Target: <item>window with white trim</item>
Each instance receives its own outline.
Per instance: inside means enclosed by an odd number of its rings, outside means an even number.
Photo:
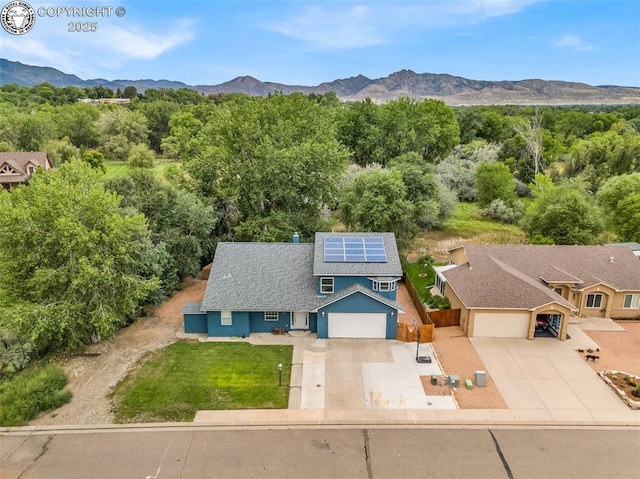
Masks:
[[[266,311],[265,314],[265,321],[272,321],[270,322],[278,321],[279,317],[278,316],[278,312],[276,311]]]
[[[31,166],[29,166],[27,167],[28,173],[29,175],[33,174],[35,171],[35,167]]]
[[[230,310],[225,310],[221,311],[221,325],[225,326],[229,326],[232,325],[232,314]]]
[[[600,308],[602,304],[602,293],[591,293],[587,295],[586,306],[588,308]]]
[[[626,294],[624,297],[623,308],[628,309],[636,309],[640,308],[640,294]]]
[[[332,277],[324,277],[320,279],[321,283],[320,287],[321,289],[321,293],[330,294],[334,292],[334,278]]]
[[[396,283],[393,281],[389,282],[385,281],[375,281],[374,279],[373,284],[373,290],[376,291],[386,292],[391,291],[395,291],[396,287]]]

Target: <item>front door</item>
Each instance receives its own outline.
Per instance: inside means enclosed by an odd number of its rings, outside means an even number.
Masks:
[[[308,313],[303,311],[304,312],[294,312],[292,315],[291,325],[291,329],[300,329],[304,330],[309,328],[308,321]]]

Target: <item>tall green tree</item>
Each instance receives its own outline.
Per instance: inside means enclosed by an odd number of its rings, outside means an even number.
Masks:
[[[193,194],[171,187],[152,173],[142,169],[133,169],[125,175],[112,178],[106,182],[106,187],[122,196],[122,206],[132,207],[144,214],[147,219],[151,234],[152,241],[156,244],[164,243],[172,259],[171,267],[166,271],[176,277],[169,276],[162,278],[166,294],[171,293],[177,280],[197,275],[201,267],[201,262],[211,260],[215,241],[214,230],[218,217],[211,206],[207,206]]]
[[[135,314],[138,308],[158,286],[157,277],[143,274],[153,268],[149,262],[154,250],[143,215],[127,213],[121,209],[119,196],[103,188],[99,174],[82,162],[62,164],[58,170],[38,171],[31,177],[30,184],[0,194],[0,304],[6,305],[0,312],[4,324],[9,324],[17,333],[33,342],[41,352],[61,348],[75,349],[81,347],[93,337],[105,338],[111,336]]]
[[[605,212],[605,217],[610,228],[616,232],[621,241],[636,241],[640,242],[640,210],[639,206],[640,198],[640,172],[631,174],[615,176],[606,181],[597,193],[597,198],[598,202]]]
[[[567,181],[557,186],[551,184],[544,175],[538,175],[535,183],[540,183],[541,187],[533,186],[534,199],[527,209],[523,221],[523,227],[529,236],[537,242],[545,242],[545,238],[551,240],[556,244],[590,244],[603,229],[602,214],[593,197],[583,182],[578,180]]]
[[[446,154],[459,142],[460,131],[453,110],[442,102],[428,99],[420,102],[407,98],[393,101],[377,107],[370,99],[349,106],[339,117],[338,139],[351,150],[355,162],[361,166],[376,163],[386,165],[391,159],[410,152],[418,153],[425,160],[432,162]]]
[[[359,231],[392,232],[401,237],[411,237],[417,228],[413,220],[415,212],[414,205],[406,199],[407,189],[403,181],[402,173],[397,170],[385,170],[377,169],[357,176],[351,184],[344,190],[340,200],[339,208],[341,219],[349,229]]]
[[[107,158],[117,160],[126,161],[130,151],[133,146],[139,144],[148,144],[148,129],[146,123],[146,118],[140,113],[119,106],[112,109],[104,110],[97,122],[97,129],[99,133],[101,143],[100,148]]]
[[[226,103],[218,107],[207,119],[197,138],[200,153],[185,162],[184,168],[193,179],[196,191],[213,202],[218,211],[229,211],[228,217],[236,216],[239,221],[229,226],[233,229],[240,222],[252,227],[242,229],[242,240],[259,240],[264,238],[289,239],[293,229],[308,237],[317,230],[321,212],[325,206],[335,204],[339,179],[347,165],[348,151],[336,141],[332,110],[321,106],[300,93],[286,96],[276,95],[270,98],[243,99],[237,103]]]
[[[515,203],[517,196],[515,189],[514,179],[508,166],[503,163],[494,163],[484,162],[479,165],[476,172],[476,177],[477,199],[480,206],[484,207],[488,205],[493,201],[500,198],[506,205],[511,206]]]

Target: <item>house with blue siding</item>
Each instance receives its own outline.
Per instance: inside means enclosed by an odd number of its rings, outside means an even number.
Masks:
[[[255,332],[271,332],[276,328],[284,330],[305,330],[317,333],[319,338],[380,338],[395,339],[398,314],[404,309],[396,300],[396,287],[403,274],[394,233],[316,233],[315,243],[299,243],[295,235],[293,243],[241,243],[227,242],[218,244],[202,303],[187,303],[183,309],[185,333],[203,333],[215,337],[246,336]]]

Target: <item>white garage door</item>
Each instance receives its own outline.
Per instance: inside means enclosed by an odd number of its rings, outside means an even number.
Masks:
[[[512,312],[480,313],[476,312],[475,316],[474,325],[473,337],[507,337],[526,338],[528,334],[530,316],[528,312]]]
[[[386,338],[386,313],[329,313],[328,318],[328,338]]]

